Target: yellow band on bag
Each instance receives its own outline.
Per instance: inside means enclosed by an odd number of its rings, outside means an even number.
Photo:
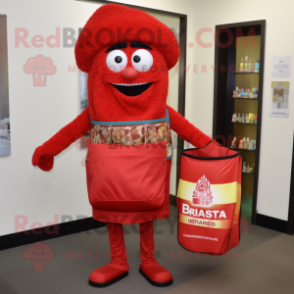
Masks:
[[[233,183],[221,184],[211,184],[210,187],[212,192],[213,200],[213,205],[229,204],[238,202],[237,201],[237,191],[240,193],[238,190],[238,186],[237,182],[231,182]],[[188,201],[192,201],[192,197],[194,189],[195,189],[196,183],[190,182],[180,179],[178,189],[177,197]]]

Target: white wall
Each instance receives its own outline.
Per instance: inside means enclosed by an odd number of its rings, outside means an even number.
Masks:
[[[85,172],[82,162],[86,154],[86,150],[80,150],[73,145],[57,157],[54,168],[51,172],[46,173],[31,165],[31,159],[34,149],[55,134],[58,130],[76,117],[79,111],[77,73],[68,73],[68,67],[75,64],[73,48],[64,48],[62,42],[62,28],[75,28],[77,36],[78,28],[83,26],[91,15],[101,5],[70,0],[0,0],[0,14],[7,15],[8,29],[9,77],[9,85],[12,149],[12,156],[0,158],[0,235],[15,233],[15,216],[22,215],[26,217],[28,221],[25,229],[31,229],[31,225],[37,222],[42,226],[54,221],[54,215],[57,215],[57,223],[62,222],[62,216],[69,216],[74,220],[80,217],[91,217],[91,208],[88,202]],[[34,57],[39,54],[50,57],[57,68],[56,75],[47,76],[47,87],[33,87],[33,76],[23,71],[23,67],[29,58]],[[189,14],[191,1],[185,0],[180,3],[176,0],[167,1],[128,1],[128,3],[149,7],[181,13]],[[56,34],[56,27],[61,27],[61,48],[49,48],[45,45],[41,48],[34,48],[31,44],[31,38],[36,35],[41,35],[46,39],[48,35]],[[29,33],[28,39],[30,48],[26,48],[21,44],[19,48],[15,48],[15,28],[26,28]],[[192,81],[187,80],[187,96],[191,96]],[[194,53],[190,52],[187,61],[192,62]],[[189,28],[193,28],[192,15],[190,13]],[[192,38],[193,30],[188,31]]]
[[[91,216],[91,208],[88,202],[86,184],[85,170],[81,163],[86,153],[78,149],[73,145],[56,159],[53,171],[47,173],[33,167],[31,163],[31,158],[35,148],[47,140],[61,128],[75,118],[78,113],[78,73],[68,73],[68,65],[75,65],[74,53],[73,48],[63,48],[62,39],[62,28],[67,27],[74,28],[78,33],[78,28],[83,26],[87,20],[99,5],[79,2],[71,0],[52,0],[48,1],[30,0],[0,0],[0,14],[7,14],[8,30],[9,84],[12,150],[12,156],[0,158],[0,235],[13,233],[15,229],[15,223],[14,219],[16,215],[24,215],[29,219],[26,229],[30,229],[31,224],[38,222],[43,226],[54,220],[54,215],[58,214],[58,222],[61,222],[61,215],[69,215],[75,220],[79,215],[86,216]],[[23,66],[30,57],[34,57],[40,53],[46,57],[50,57],[57,68],[56,74],[47,77],[47,87],[33,87],[33,75],[24,73]],[[26,48],[21,45],[19,49],[15,47],[15,28],[26,28],[29,32],[29,40],[35,35],[41,35],[45,38],[49,35],[55,34],[56,27],[61,27],[61,48],[49,48],[45,45],[41,48]]]
[[[290,182],[293,136],[294,103],[292,103],[294,79],[293,57],[292,58],[292,76],[290,80],[290,113],[289,118],[275,118],[269,117],[271,94],[271,81],[276,79],[271,79],[271,65],[273,56],[293,56],[294,47],[294,40],[292,36],[292,29],[294,25],[293,11],[294,7],[294,2],[290,0],[275,1],[271,0],[248,1],[232,0],[208,0],[193,2],[195,23],[193,36],[196,36],[196,32],[205,27],[212,28],[214,32],[203,34],[203,42],[213,42],[212,48],[203,48],[198,45],[194,45],[194,64],[210,66],[214,64],[214,49],[213,36],[216,25],[264,19],[266,20],[266,32],[264,76],[263,115],[262,126],[261,149],[259,183],[257,209],[258,213],[287,221],[288,215]],[[195,125],[199,127],[208,134],[212,135],[213,99],[214,75],[211,68],[208,73],[189,74],[194,81],[193,96],[186,98],[191,101],[192,107],[187,109],[187,115]],[[195,38],[188,38],[188,42],[196,43]]]

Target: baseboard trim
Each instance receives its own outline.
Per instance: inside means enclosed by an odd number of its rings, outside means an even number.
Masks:
[[[0,251],[12,248],[42,241],[56,238],[93,229],[105,226],[105,223],[99,222],[90,217],[91,218],[87,218],[68,222],[50,226],[39,228],[35,230],[30,230],[22,232],[5,235],[0,237]]]
[[[270,229],[283,233],[287,233],[287,227],[288,223],[289,222],[278,219],[263,215],[257,213],[256,216],[256,225],[257,225]]]
[[[87,218],[63,223],[57,225],[44,227],[34,230],[30,230],[22,232],[10,234],[8,235],[0,236],[0,251],[16,247],[34,243],[56,238],[97,228],[107,225],[105,223],[99,222],[90,217],[91,218]],[[170,204],[176,207],[176,196],[170,194]]]
[[[177,206],[176,203],[176,196],[171,194],[170,195],[170,204],[173,206]]]

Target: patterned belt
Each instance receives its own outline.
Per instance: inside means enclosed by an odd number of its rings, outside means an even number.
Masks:
[[[168,113],[166,109],[167,116],[166,118],[155,120],[142,121],[126,122],[100,122],[91,120],[91,124],[89,132],[91,144],[113,144],[132,145],[136,145],[150,143],[157,143],[166,142],[167,154],[167,159],[171,159],[173,150],[172,147],[172,140],[170,123]]]

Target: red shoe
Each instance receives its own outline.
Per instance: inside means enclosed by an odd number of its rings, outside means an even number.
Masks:
[[[163,287],[172,285],[173,281],[173,279],[171,273],[166,269],[158,264],[148,265],[140,264],[139,272],[153,285],[159,287]]]
[[[94,287],[106,287],[122,279],[128,275],[128,271],[123,270],[115,268],[108,264],[102,267],[97,269],[92,272],[89,278],[89,284]]]

